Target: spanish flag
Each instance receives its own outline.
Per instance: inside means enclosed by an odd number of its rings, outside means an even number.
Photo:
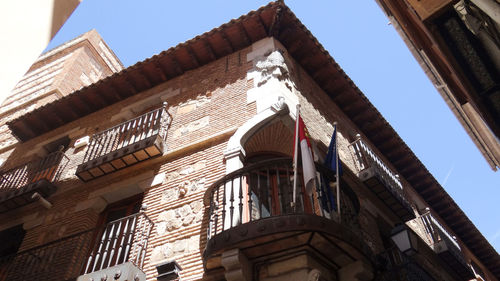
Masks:
[[[298,140],[299,144],[295,145],[294,154],[294,158],[297,154],[297,149],[300,149],[301,153],[300,153],[302,164],[303,175],[306,192],[309,196],[312,194],[313,189],[315,186],[316,171],[314,162],[313,153],[310,142],[309,137],[310,137],[306,127],[300,115],[298,115],[298,126],[295,127],[299,129],[295,133],[295,138],[298,136]],[[297,144],[297,140],[294,138],[294,143]]]

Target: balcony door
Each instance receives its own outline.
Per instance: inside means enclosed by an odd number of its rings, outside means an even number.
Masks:
[[[131,244],[133,240],[137,223],[135,214],[139,213],[142,202],[142,194],[112,204],[103,211],[100,217],[93,241],[93,249],[88,258],[84,274],[100,270],[126,262],[129,258],[129,254],[131,250]]]
[[[286,214],[293,212],[291,204],[293,200],[293,167],[284,161],[281,165],[273,165],[269,166],[265,165],[248,174],[244,183],[245,210],[250,210],[244,213],[244,222],[246,222],[270,216],[274,216]],[[297,200],[297,208],[303,212],[308,213],[312,213],[312,208],[311,203],[305,193],[302,174],[299,170],[298,179],[298,184],[299,192]],[[246,159],[246,166],[261,163],[274,159],[284,159],[283,155],[275,153],[266,153],[252,156]]]
[[[128,216],[139,212],[142,202],[142,193],[141,195],[130,198],[114,203],[107,207],[105,211],[101,214],[100,221],[100,226],[101,228],[107,224],[111,222]]]

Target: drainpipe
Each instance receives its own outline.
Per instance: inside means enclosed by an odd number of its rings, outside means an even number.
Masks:
[[[48,201],[41,195],[37,192],[34,192],[31,198],[36,201],[38,201],[41,205],[47,209],[50,209],[52,207],[52,203],[51,203]]]

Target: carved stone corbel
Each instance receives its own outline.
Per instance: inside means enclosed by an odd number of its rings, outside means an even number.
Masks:
[[[250,263],[247,258],[243,255],[239,249],[233,249],[226,251],[222,254],[221,263],[225,270],[225,277],[227,281],[252,281],[252,268]]]

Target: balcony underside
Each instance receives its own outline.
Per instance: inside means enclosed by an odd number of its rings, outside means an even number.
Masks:
[[[26,185],[16,190],[6,191],[0,195],[0,213],[6,212],[26,205],[34,201],[31,196],[36,192],[45,197],[52,195],[58,188],[52,183],[45,179],[41,179],[37,181]]]
[[[204,253],[204,263],[206,271],[209,276],[211,271],[216,272],[221,268],[221,256],[224,251],[237,248],[251,261],[260,261],[272,258],[278,258],[298,252],[310,252],[324,260],[334,271],[357,260],[364,259],[371,260],[372,254],[370,249],[352,232],[344,226],[332,220],[313,215],[298,214],[270,217],[243,224],[221,232],[209,240]]]
[[[163,154],[164,146],[162,138],[158,135],[155,135],[150,137],[116,150],[85,163],[78,166],[76,174],[82,181],[86,182],[98,177],[102,176],[133,165]]]
[[[469,266],[466,263],[462,255],[458,256],[458,254],[449,249],[445,241],[442,241],[434,245],[434,250],[438,255],[444,262],[446,264],[452,269],[453,269],[460,279],[466,281],[475,278],[475,277]]]
[[[374,172],[369,169],[364,171],[360,172],[360,178],[376,195],[378,197],[397,215],[401,220],[405,222],[415,218],[415,215],[413,211],[409,202],[401,195],[391,188],[386,186],[378,177]]]
[[[101,280],[102,276],[108,276],[113,277],[113,280],[120,281],[136,280],[141,281],[146,280],[146,275],[144,272],[131,262],[126,262],[121,264],[110,267],[97,271],[83,275],[79,276],[76,281],[86,281]]]

